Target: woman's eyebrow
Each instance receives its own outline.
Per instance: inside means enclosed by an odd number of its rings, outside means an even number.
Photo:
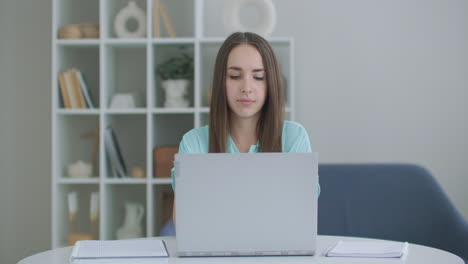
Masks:
[[[233,66],[229,67],[228,66],[228,70],[230,69],[240,71],[243,69],[241,67]],[[258,69],[253,69],[252,72],[260,72],[265,71],[264,69],[260,68]]]
[[[230,69],[240,71],[242,70],[242,68],[235,66],[230,66],[232,67],[228,67],[228,71]]]

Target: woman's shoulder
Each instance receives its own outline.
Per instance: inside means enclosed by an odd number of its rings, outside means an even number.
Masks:
[[[283,125],[282,142],[283,152],[310,152],[311,148],[309,138],[307,131],[302,124],[294,121],[290,121],[284,120]]]
[[[184,134],[183,139],[182,137],[181,147],[186,148],[186,152],[197,153],[203,152],[207,152],[208,147],[209,143],[209,131],[208,126],[203,126],[198,128],[194,128]]]
[[[204,137],[209,135],[209,132],[208,125],[206,125],[201,127],[195,128],[194,128],[184,134],[184,138],[189,138]]]
[[[296,136],[299,134],[307,134],[307,132],[303,125],[295,121],[285,120],[283,123],[283,134],[288,135],[290,134]]]

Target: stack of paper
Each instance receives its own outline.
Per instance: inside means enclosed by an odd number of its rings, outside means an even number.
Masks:
[[[162,240],[150,239],[133,239],[131,240],[104,240],[100,241],[98,240],[78,241],[73,248],[70,260],[71,263],[80,263],[79,260],[104,259],[131,258],[144,258],[165,257],[169,257],[164,243]]]
[[[331,257],[357,257],[386,258],[399,258],[403,256],[406,252],[408,248],[408,242],[396,242],[386,241],[384,242],[380,241],[376,242],[372,241],[344,241],[340,240],[337,244],[326,253],[326,256]]]

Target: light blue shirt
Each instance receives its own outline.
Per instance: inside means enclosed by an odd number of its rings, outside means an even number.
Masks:
[[[283,121],[282,142],[282,152],[294,152],[298,153],[311,152],[311,148],[308,134],[305,128],[299,123],[292,121]],[[209,149],[209,126],[204,126],[199,128],[195,128],[186,133],[183,137],[180,143],[178,152],[179,154],[188,153],[208,153]],[[228,134],[228,146],[227,153],[239,153],[239,151],[231,136]],[[259,148],[259,144],[258,141],[256,145],[251,145],[248,153],[257,153]],[[173,175],[174,173],[174,168],[172,168],[171,173],[173,190],[175,190],[175,184]],[[319,194],[320,192],[320,186],[319,188]]]

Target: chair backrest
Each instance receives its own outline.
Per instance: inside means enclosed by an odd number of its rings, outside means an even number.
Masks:
[[[439,248],[453,253],[468,260],[468,227],[467,223],[455,208],[434,178],[427,170],[416,165],[400,164],[324,164],[319,166],[321,193],[319,198],[318,233],[324,235],[339,235],[376,238],[409,242]]]

